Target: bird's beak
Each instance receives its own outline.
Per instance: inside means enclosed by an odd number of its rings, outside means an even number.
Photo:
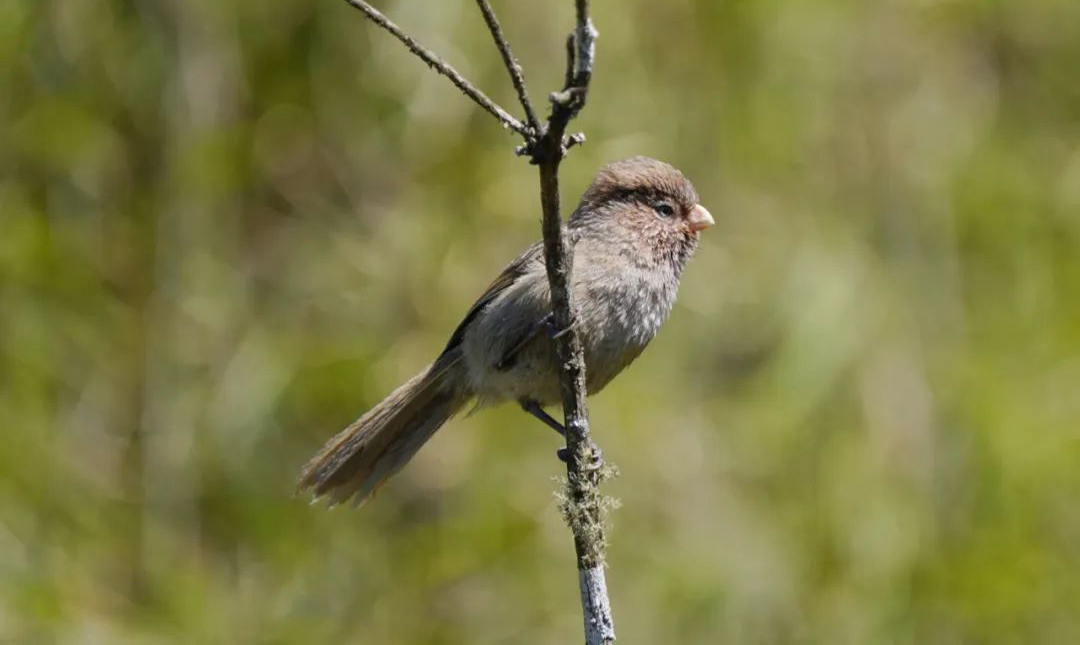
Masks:
[[[710,212],[701,204],[697,204],[689,212],[687,219],[692,230],[699,231],[714,225],[715,221]]]

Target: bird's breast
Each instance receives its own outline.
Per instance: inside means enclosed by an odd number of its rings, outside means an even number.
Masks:
[[[590,391],[598,391],[639,355],[656,334],[668,316],[675,300],[677,281],[661,272],[624,265],[615,269],[620,275],[581,275],[575,282],[575,302],[578,310],[579,326],[586,359],[586,370]]]
[[[587,384],[589,393],[596,393],[636,358],[655,335],[669,314],[676,295],[677,277],[608,258],[605,262],[589,262],[586,254],[576,258],[573,273],[573,295],[576,311],[576,327],[585,353]],[[535,323],[551,313],[546,274],[539,270],[525,276],[502,293],[477,315],[464,335],[464,354],[473,393],[483,403],[528,399],[547,404],[559,401],[558,365],[549,329],[530,335]],[[511,361],[503,362],[508,350],[517,347]],[[518,343],[527,336],[533,339],[518,347]]]

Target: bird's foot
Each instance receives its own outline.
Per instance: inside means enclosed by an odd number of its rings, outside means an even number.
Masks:
[[[564,437],[566,436],[566,430],[563,425],[546,413],[540,404],[533,400],[529,399],[523,399],[520,403],[523,410],[527,412]]]
[[[524,399],[520,402],[521,408],[566,438],[566,427],[546,413],[536,400]],[[584,466],[586,471],[597,471],[604,466],[601,449],[594,444],[590,443],[587,449],[590,458],[589,463]],[[571,456],[568,448],[564,447],[557,450],[557,456],[563,463],[569,463]]]
[[[568,329],[558,329],[555,325],[553,313],[549,313],[541,319],[534,322],[524,334],[509,348],[502,355],[493,365],[496,371],[506,371],[515,365],[519,352],[541,334],[545,333],[549,340],[555,340],[567,333]]]
[[[566,327],[561,329],[557,327],[554,318],[554,314],[548,314],[541,322],[550,340],[554,341],[568,333],[573,326],[573,322]]]
[[[590,458],[589,463],[585,465],[585,470],[590,471],[596,471],[601,469],[605,463],[602,456],[602,450],[594,444],[590,444],[590,450],[589,448]],[[571,456],[568,448],[564,447],[557,450],[557,456],[560,461],[569,464]]]

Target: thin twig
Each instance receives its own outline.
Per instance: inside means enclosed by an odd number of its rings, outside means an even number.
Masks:
[[[503,33],[500,25],[489,3],[485,0],[476,0],[499,51],[525,113],[527,123],[534,133],[540,134],[541,127],[531,102],[529,98],[521,66],[513,55],[510,46]]]
[[[362,12],[373,22],[395,36],[412,52],[424,61],[430,67],[448,78],[466,95],[494,116],[507,127],[529,139],[530,129],[489,98],[480,90],[473,85],[451,66],[405,33],[394,23],[364,0],[344,0],[349,4]]]

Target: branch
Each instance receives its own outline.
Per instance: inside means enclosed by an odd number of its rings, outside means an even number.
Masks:
[[[568,331],[556,339],[556,350],[560,366],[560,384],[567,437],[567,492],[564,510],[574,536],[587,645],[600,645],[613,641],[615,636],[604,570],[605,532],[603,518],[603,499],[599,492],[599,484],[607,473],[590,465],[599,461],[600,449],[591,441],[586,403],[586,368],[581,342],[574,326],[575,308],[570,287],[572,280],[573,246],[567,243],[566,227],[560,215],[558,168],[569,147],[584,140],[582,136],[565,137],[568,122],[584,107],[592,74],[597,33],[589,17],[588,0],[576,0],[576,27],[567,40],[568,60],[564,88],[551,95],[551,112],[541,136],[529,150],[533,164],[539,165],[545,257],[556,329]]]
[[[560,384],[567,444],[567,488],[562,510],[573,532],[587,645],[604,645],[616,639],[607,591],[604,566],[605,535],[603,518],[605,503],[598,486],[611,472],[608,468],[593,466],[600,461],[600,449],[591,441],[586,403],[586,376],[583,349],[574,325],[575,308],[571,293],[573,252],[560,211],[558,168],[569,147],[584,142],[584,134],[565,135],[568,124],[585,105],[592,73],[597,33],[589,17],[589,0],[575,0],[576,26],[567,39],[567,65],[563,89],[550,95],[551,111],[546,123],[541,125],[529,100],[521,68],[517,63],[487,0],[477,1],[523,107],[528,124],[521,123],[462,77],[459,73],[363,0],[345,0],[376,24],[391,33],[431,67],[450,79],[461,91],[525,139],[525,145],[517,149],[539,167],[544,250],[555,328],[563,330],[554,340],[560,368]]]
[[[519,100],[525,112],[527,121],[530,128],[534,133],[539,133],[541,128],[528,94],[523,76],[522,68],[513,55],[496,17],[487,0],[476,0],[501,55],[505,66],[511,78],[512,83],[518,95]]]
[[[420,58],[430,67],[446,77],[467,96],[495,117],[507,127],[529,140],[534,136],[529,127],[522,123],[493,101],[467,80],[451,66],[405,33],[394,23],[364,0],[344,0],[349,4],[363,13],[373,22],[395,36],[413,53]]]

